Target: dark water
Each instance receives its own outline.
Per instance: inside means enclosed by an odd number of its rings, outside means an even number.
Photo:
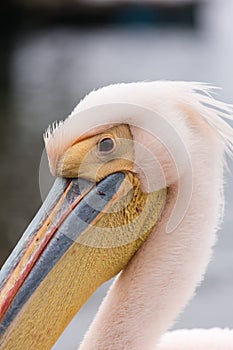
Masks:
[[[1,195],[0,208],[1,239],[0,252],[0,265],[4,261],[37,210],[41,203],[38,172],[40,159],[43,148],[42,133],[49,123],[55,120],[64,118],[88,91],[113,82],[164,79],[193,80],[210,82],[224,88],[219,97],[226,101],[233,103],[233,43],[230,36],[233,31],[232,13],[233,9],[232,2],[213,1],[212,5],[202,8],[199,18],[199,27],[195,30],[142,28],[119,28],[97,29],[57,28],[26,33],[18,36],[9,53],[8,64],[9,69],[6,89],[2,93],[0,116],[0,191]],[[219,235],[219,242],[205,280],[197,295],[178,322],[176,327],[193,327],[226,326],[233,327],[232,297],[233,293],[233,257],[232,176],[228,175],[228,181],[226,217],[222,230]],[[99,289],[79,314],[54,349],[76,348],[106,291],[105,286]]]

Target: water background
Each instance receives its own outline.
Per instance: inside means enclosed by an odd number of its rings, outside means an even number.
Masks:
[[[197,28],[146,26],[142,25],[97,27],[58,26],[19,32],[5,52],[0,53],[8,57],[6,67],[2,66],[5,76],[5,84],[1,90],[0,113],[0,221],[1,229],[0,264],[2,264],[41,204],[38,180],[38,172],[40,159],[43,148],[42,133],[50,122],[65,118],[81,98],[91,90],[114,82],[163,79],[205,81],[224,88],[218,95],[222,100],[233,103],[233,0],[211,0],[197,10]],[[208,327],[217,326],[233,328],[233,307],[232,303],[233,287],[233,219],[232,215],[233,199],[232,174],[228,174],[226,188],[227,205],[225,217],[213,258],[204,281],[198,290],[196,296],[176,323],[175,328]],[[109,282],[99,289],[82,309],[53,349],[76,349],[95,313],[109,286]],[[233,170],[233,163],[229,160],[229,168]],[[211,168],[209,174],[211,182]]]

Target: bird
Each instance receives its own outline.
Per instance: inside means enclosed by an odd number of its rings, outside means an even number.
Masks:
[[[233,121],[233,106],[217,100],[214,95],[218,89],[212,85],[196,82],[172,81],[154,81],[113,84],[93,91],[82,100],[64,122],[56,122],[43,134],[51,172],[56,178],[54,185],[44,204],[1,270],[0,283],[0,350],[50,349],[74,316],[94,291],[107,280],[118,275],[110,288],[80,346],[79,350],[180,350],[233,349],[233,330],[219,328],[169,331],[177,318],[191,299],[204,277],[217,238],[216,234],[224,218],[224,181],[227,168],[226,156],[233,157],[233,131],[228,121]]]

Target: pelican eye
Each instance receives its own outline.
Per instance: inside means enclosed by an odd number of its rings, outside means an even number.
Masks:
[[[105,137],[99,141],[98,145],[98,149],[99,153],[104,154],[106,154],[112,152],[115,148],[115,140],[113,138],[109,137]]]

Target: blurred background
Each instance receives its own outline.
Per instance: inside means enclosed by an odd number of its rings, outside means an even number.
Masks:
[[[38,174],[40,160],[43,149],[42,133],[50,122],[65,118],[81,98],[91,90],[112,83],[164,79],[205,81],[224,88],[219,93],[219,98],[233,104],[233,1],[229,0],[190,1],[186,0],[115,1],[105,0],[20,0],[1,2],[0,43],[0,226],[0,267],[41,204]],[[228,174],[226,189],[227,202],[225,219],[219,234],[219,241],[205,279],[196,296],[176,323],[174,328],[207,327],[217,326],[233,328],[233,253],[232,181],[233,175]],[[53,349],[76,349],[91,321],[110,284],[109,282],[96,292],[74,320]],[[233,164],[229,160],[229,167],[233,172]]]

